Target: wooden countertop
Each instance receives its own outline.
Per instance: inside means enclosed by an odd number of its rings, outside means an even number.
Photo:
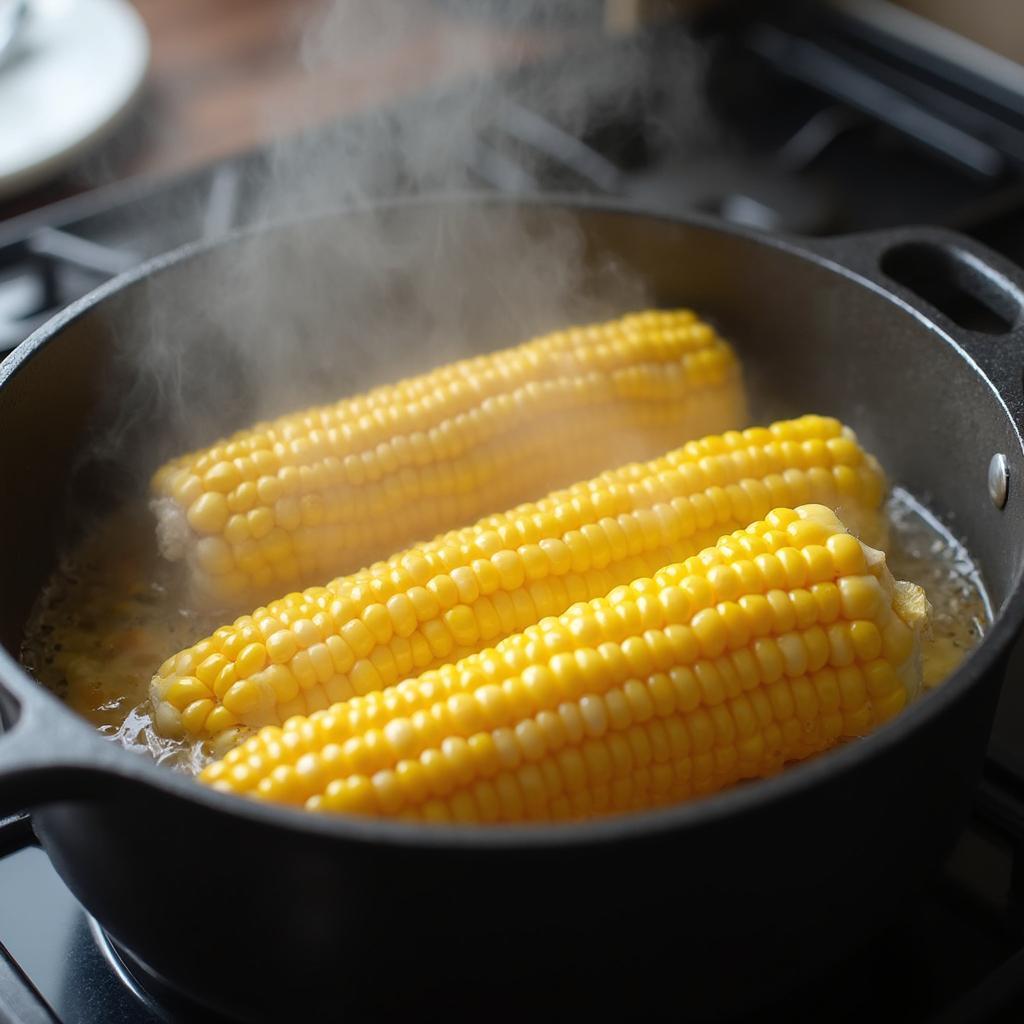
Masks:
[[[407,94],[483,66],[498,68],[549,50],[553,33],[505,28],[501,23],[459,12],[471,5],[430,0],[350,0],[333,8],[321,0],[133,0],[151,32],[152,60],[146,85],[134,109],[118,130],[87,158],[55,180],[0,206],[0,220],[102,185],[139,175],[169,175],[267,142],[306,123],[323,120]],[[346,39],[361,39],[360,46],[345,48]]]

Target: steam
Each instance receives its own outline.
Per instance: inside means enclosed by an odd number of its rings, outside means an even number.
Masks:
[[[275,112],[282,130],[264,179],[243,183],[255,195],[250,222],[282,222],[300,218],[301,224],[218,249],[168,276],[156,276],[133,301],[130,320],[121,329],[115,425],[96,445],[101,459],[123,460],[126,443],[140,450],[138,472],[148,474],[165,457],[209,443],[226,432],[283,412],[324,402],[473,353],[511,345],[543,330],[611,316],[649,301],[646,284],[612,257],[594,255],[574,216],[535,208],[468,206],[457,198],[484,190],[495,181],[531,192],[548,157],[535,144],[510,142],[504,127],[539,113],[573,136],[608,122],[639,103],[651,71],[643,45],[625,42],[615,48],[615,60],[581,57],[591,30],[569,15],[597,5],[539,0],[483,5],[501,15],[500,30],[472,4],[418,0],[335,0],[321,9],[305,31],[298,59],[308,76],[298,104]],[[427,207],[377,205],[385,198],[410,195],[455,197]],[[340,105],[354,112],[325,130],[324,121]],[[682,76],[693,75],[690,49],[675,62]],[[541,73],[529,70],[544,54],[549,64]]]

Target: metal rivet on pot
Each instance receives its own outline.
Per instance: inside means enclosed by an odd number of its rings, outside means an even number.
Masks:
[[[1004,507],[1008,498],[1009,480],[1009,466],[1005,455],[997,452],[990,460],[988,471],[988,492],[995,507],[1000,509]]]

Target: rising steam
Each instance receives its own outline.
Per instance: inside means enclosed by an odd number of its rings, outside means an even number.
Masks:
[[[496,176],[515,188],[532,189],[546,156],[527,145],[517,146],[512,166],[493,141],[510,118],[526,110],[541,113],[574,135],[611,119],[639,101],[649,72],[643,45],[618,44],[614,60],[582,57],[595,31],[568,15],[592,5],[539,0],[484,5],[420,0],[334,0],[307,26],[298,59],[308,76],[300,107],[278,112],[280,135],[264,179],[246,183],[258,196],[249,219],[258,222],[302,219],[302,224],[215,250],[192,265],[153,279],[134,302],[132,326],[119,337],[123,378],[117,389],[115,425],[99,444],[100,455],[122,460],[125,444],[142,424],[161,427],[155,447],[150,431],[138,472],[147,474],[166,456],[207,443],[235,427],[424,370],[461,355],[516,343],[539,331],[637,308],[647,300],[645,284],[611,259],[593,256],[573,216],[530,209],[483,210],[451,198],[479,192]],[[380,199],[410,195],[443,195],[449,200],[427,209],[379,207]],[[337,110],[339,103],[355,113],[324,129],[325,110]],[[501,14],[500,29],[479,14],[481,6]],[[529,70],[539,58],[547,63],[542,73]],[[687,51],[676,66],[689,68]]]

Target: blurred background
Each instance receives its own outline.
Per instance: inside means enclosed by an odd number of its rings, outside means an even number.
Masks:
[[[918,222],[956,226],[1017,257],[1024,200],[1024,9],[1008,0],[794,0],[769,3],[746,0],[334,0],[0,0],[0,351],[8,350],[51,313],[109,275],[168,248],[273,215],[423,189],[587,192],[662,211],[698,210],[771,231],[824,234]]]
[[[773,233],[824,235],[918,223],[959,229],[1024,263],[1024,3],[1004,0],[178,0],[0,0],[0,358],[61,308],[118,273],[168,249],[272,218],[424,191],[562,192],[616,200],[669,215],[696,211]],[[1002,709],[976,814],[942,879],[840,977],[829,977],[765,1020],[849,1022],[876,1018],[883,994],[893,1019],[949,1024],[1024,1020],[1024,747],[1017,740],[1023,707]],[[0,1020],[127,1022],[184,1019],[137,990],[38,849],[0,859]],[[34,1017],[8,1013],[26,976],[46,1007]]]

